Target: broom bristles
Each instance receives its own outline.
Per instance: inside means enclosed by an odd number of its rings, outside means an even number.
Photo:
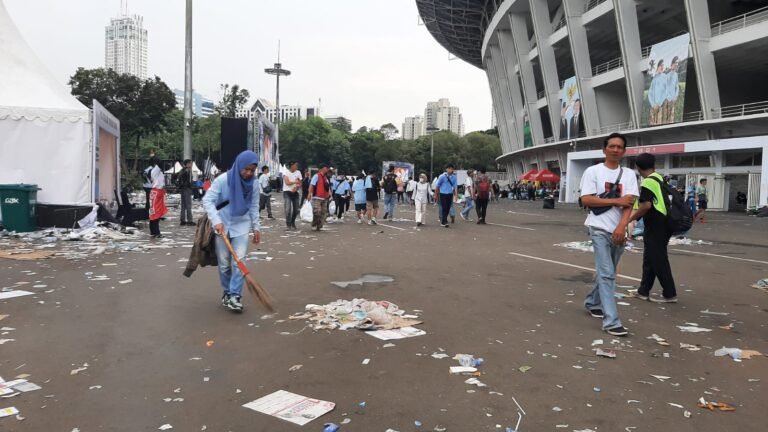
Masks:
[[[246,283],[249,290],[270,313],[275,311],[270,294],[257,282],[254,280],[250,274],[245,276]]]

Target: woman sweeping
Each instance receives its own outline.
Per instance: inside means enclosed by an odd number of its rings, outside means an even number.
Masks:
[[[231,170],[215,179],[203,199],[203,204],[216,233],[215,245],[221,286],[223,287],[222,305],[235,312],[243,312],[242,293],[244,278],[231,255],[223,238],[226,234],[238,258],[247,254],[249,231],[253,231],[253,245],[260,244],[259,195],[260,197],[259,182],[255,181],[255,174],[257,170],[258,157],[253,151],[244,151],[238,155]]]

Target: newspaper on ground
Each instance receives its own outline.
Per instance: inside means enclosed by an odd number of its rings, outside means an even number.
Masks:
[[[425,331],[412,327],[403,327],[403,328],[384,330],[367,331],[366,334],[367,334],[381,340],[391,340],[402,339],[419,336],[426,335]]]
[[[35,293],[27,291],[21,290],[9,290],[11,291],[6,291],[0,292],[0,300],[4,300],[23,296],[32,295]]]
[[[335,408],[335,403],[310,398],[282,390],[280,390],[271,394],[243,405],[243,407],[265,414],[302,426],[323,415],[331,411]]]

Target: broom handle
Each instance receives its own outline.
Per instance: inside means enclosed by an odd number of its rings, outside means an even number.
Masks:
[[[238,267],[243,275],[247,275],[250,274],[246,267],[239,258],[235,252],[226,234],[221,236],[226,244],[228,249],[236,263],[237,263]]]

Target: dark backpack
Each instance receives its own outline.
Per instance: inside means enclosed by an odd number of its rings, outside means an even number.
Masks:
[[[482,176],[479,180],[477,189],[478,193],[478,198],[484,200],[489,198],[491,186],[490,179],[488,176]]]
[[[690,208],[687,204],[682,195],[674,188],[655,177],[650,177],[657,181],[661,187],[665,205],[667,209],[667,220],[673,234],[686,232],[691,229],[693,222],[693,215]]]
[[[394,193],[397,191],[397,187],[396,176],[393,174],[388,174],[385,176],[384,183],[384,189],[385,193],[390,194]]]

